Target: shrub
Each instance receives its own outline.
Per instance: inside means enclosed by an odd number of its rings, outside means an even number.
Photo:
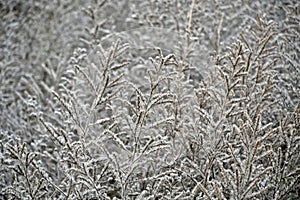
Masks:
[[[0,1],[1,26],[0,89],[1,124],[0,128],[1,152],[1,172],[0,191],[2,199],[295,199],[299,198],[299,108],[299,3],[291,1],[250,2],[238,1],[233,2],[213,1],[206,2],[190,1],[79,1],[60,2],[34,1]]]

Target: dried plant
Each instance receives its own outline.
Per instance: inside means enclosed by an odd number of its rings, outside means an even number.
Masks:
[[[299,86],[299,3],[293,0],[264,2],[254,1],[176,1],[139,1],[135,0],[119,1],[110,0],[70,1],[0,1],[1,28],[0,33],[1,48],[0,63],[0,172],[0,199],[298,199],[300,195],[299,166],[300,115]]]

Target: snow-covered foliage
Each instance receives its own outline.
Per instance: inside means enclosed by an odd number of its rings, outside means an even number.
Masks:
[[[300,179],[300,2],[291,0],[245,1],[151,0],[147,1],[137,0],[67,0],[63,1],[29,0],[0,0],[0,181],[0,199],[196,199],[300,199]]]

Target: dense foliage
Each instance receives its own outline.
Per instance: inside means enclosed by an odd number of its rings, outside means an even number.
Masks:
[[[0,0],[0,199],[237,199],[300,199],[300,181],[300,32],[300,2],[291,0],[245,1],[151,0],[147,1],[129,0],[66,0],[62,1],[30,0]]]

